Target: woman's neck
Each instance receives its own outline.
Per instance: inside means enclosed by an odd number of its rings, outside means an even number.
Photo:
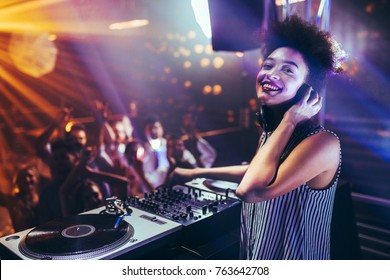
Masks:
[[[282,120],[286,111],[294,105],[293,101],[288,103],[280,104],[276,106],[261,106],[260,111],[259,122],[265,132],[267,132],[274,131],[278,126]],[[310,123],[314,125],[320,125],[319,117],[318,113],[317,115],[299,124],[299,126],[306,125],[304,124]]]

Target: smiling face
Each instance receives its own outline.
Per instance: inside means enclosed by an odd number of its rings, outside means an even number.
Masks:
[[[162,138],[164,134],[164,130],[162,125],[160,121],[155,121],[154,123],[147,125],[145,133],[146,133],[146,135],[152,139],[158,139]]]
[[[83,146],[85,146],[87,143],[87,135],[85,130],[81,129],[75,129],[71,130],[71,136],[72,136]]]
[[[280,104],[290,100],[295,96],[298,89],[305,81],[308,75],[308,68],[301,53],[291,48],[283,47],[275,50],[266,58],[257,76],[256,90],[258,99],[261,104],[271,106]]]
[[[21,170],[17,177],[16,182],[17,186],[18,184],[19,192],[22,194],[27,194],[37,190],[37,188],[39,180],[39,175],[37,170],[33,167],[28,167],[26,168]]]

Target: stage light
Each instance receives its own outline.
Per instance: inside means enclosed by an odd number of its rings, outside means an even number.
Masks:
[[[221,94],[222,92],[222,86],[219,84],[217,84],[213,86],[213,94],[216,95],[216,96]]]
[[[210,64],[210,60],[207,58],[202,58],[200,62],[201,67],[204,68],[208,67]]]
[[[203,88],[203,94],[206,95],[210,94],[212,92],[213,88],[209,85],[205,85]]]
[[[221,68],[224,64],[224,59],[220,57],[215,57],[213,60],[213,66],[217,69]]]
[[[183,64],[183,68],[185,69],[187,69],[191,68],[192,64],[191,62],[187,60],[187,62],[186,60]]]
[[[188,80],[187,79],[184,83],[184,87],[186,88],[190,88],[192,86],[192,82]]]
[[[211,39],[211,29],[210,18],[208,0],[191,0],[191,5],[195,15],[195,18],[197,22],[201,28],[205,36],[209,39]]]
[[[204,51],[204,46],[200,44],[196,44],[194,47],[194,49],[195,53],[200,54]]]
[[[141,19],[139,20],[134,20],[119,22],[113,23],[109,25],[109,29],[112,30],[121,30],[135,28],[145,26],[149,24],[149,21],[145,19]]]
[[[286,0],[276,0],[275,3],[276,6],[281,6],[286,5]],[[289,0],[288,3],[289,4],[297,3],[299,2],[303,2],[306,0]]]
[[[17,69],[24,73],[33,77],[38,78],[53,71],[56,64],[58,50],[53,42],[53,38],[46,32],[37,32],[35,33],[12,33],[12,35],[8,47],[10,57]]]

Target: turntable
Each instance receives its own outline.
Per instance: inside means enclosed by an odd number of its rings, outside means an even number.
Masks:
[[[99,214],[104,212],[105,206],[97,209],[77,215],[54,220],[31,229],[26,230],[0,238],[3,253],[2,258],[6,259],[5,255],[11,253],[11,258],[24,259],[46,259],[61,260],[84,259],[112,259],[126,254],[127,258],[132,258],[142,254],[142,250],[151,247],[142,245],[160,242],[153,246],[162,246],[164,242],[168,242],[169,236],[173,235],[181,229],[181,224],[169,220],[162,217],[158,217],[138,209],[132,209],[132,213],[123,217],[120,221],[117,215]]]
[[[186,183],[186,185],[190,187],[194,187],[202,190],[211,191],[217,194],[222,195],[236,199],[238,199],[236,195],[235,194],[235,190],[237,189],[238,185],[237,183],[226,181],[209,179],[207,178],[196,178]]]

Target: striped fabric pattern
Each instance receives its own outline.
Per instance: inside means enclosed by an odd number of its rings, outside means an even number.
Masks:
[[[247,203],[243,202],[241,213],[241,242],[240,255],[241,259],[285,260],[297,260],[302,259],[309,260],[330,259],[330,227],[335,193],[341,165],[341,154],[338,173],[330,187],[322,190],[316,190],[312,189],[305,184],[286,194],[276,198],[258,203]],[[293,148],[301,142],[306,137],[325,130],[322,126],[318,126],[299,130],[294,134],[286,148],[286,150],[282,157],[282,161],[286,158]],[[261,146],[265,143],[267,136],[263,135]]]

